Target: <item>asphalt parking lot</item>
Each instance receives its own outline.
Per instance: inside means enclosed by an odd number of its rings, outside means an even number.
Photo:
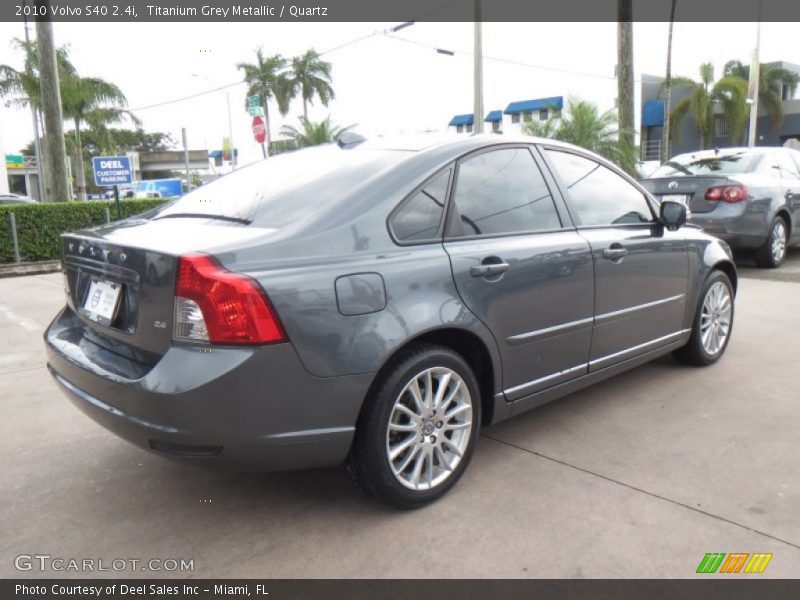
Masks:
[[[370,577],[578,577],[691,578],[706,552],[767,552],[775,555],[763,575],[704,575],[708,577],[800,577],[800,374],[800,250],[793,250],[783,269],[766,272],[742,264],[733,337],[726,357],[711,369],[687,368],[667,357],[499,425],[485,429],[470,469],[456,488],[440,502],[418,511],[395,511],[366,498],[352,485],[343,469],[280,474],[241,474],[201,470],[169,462],[128,445],[92,422],[62,397],[46,370],[41,332],[63,303],[61,274],[0,279],[0,506],[0,577],[160,576],[289,578]],[[193,572],[171,573],[134,570],[100,573],[17,571],[14,564],[20,554],[43,554],[65,559],[192,559]]]

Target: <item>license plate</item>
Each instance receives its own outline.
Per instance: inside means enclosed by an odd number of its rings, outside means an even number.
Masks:
[[[122,288],[121,284],[98,279],[92,279],[83,305],[83,309],[88,317],[93,320],[105,325],[110,325],[116,315],[117,308],[119,303],[120,293]]]
[[[667,194],[661,196],[661,201],[671,201],[681,203],[688,206],[689,196],[684,194]]]

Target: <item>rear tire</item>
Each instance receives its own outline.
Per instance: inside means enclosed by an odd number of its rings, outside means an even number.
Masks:
[[[476,378],[464,358],[444,346],[424,344],[398,355],[377,378],[359,418],[348,465],[351,476],[364,491],[380,499],[404,508],[420,507],[439,498],[452,488],[467,468],[478,438],[481,419],[481,398]]]
[[[732,332],[734,313],[734,295],[732,285],[727,275],[722,271],[714,270],[706,280],[695,313],[691,336],[687,344],[673,352],[673,356],[682,363],[700,366],[708,366],[720,359],[725,352]]]
[[[772,222],[766,242],[754,252],[755,261],[759,267],[766,268],[778,268],[783,261],[786,255],[786,251],[788,244],[788,225],[783,217],[777,216]]]

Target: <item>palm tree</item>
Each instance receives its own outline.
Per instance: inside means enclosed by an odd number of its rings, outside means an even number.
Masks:
[[[309,102],[313,103],[314,96],[318,96],[322,104],[327,107],[329,103],[334,97],[334,92],[331,86],[331,63],[320,60],[320,56],[315,50],[310,49],[303,55],[292,58],[291,71],[286,77],[287,93],[290,98],[300,96],[303,101],[303,117],[308,119],[307,106]]]
[[[302,131],[293,126],[284,126],[281,131],[281,135],[288,137],[291,142],[298,148],[306,147],[336,142],[343,134],[356,126],[355,124],[344,127],[333,126],[330,122],[330,116],[321,122],[311,122],[305,117],[300,117]]]
[[[124,108],[127,102],[125,96],[117,86],[99,78],[81,77],[69,59],[68,51],[64,46],[56,50],[57,63],[63,112],[65,117],[72,119],[75,127],[75,137],[74,152],[78,199],[85,199],[86,183],[84,160],[81,139],[81,126],[86,123],[91,127],[99,127],[119,122],[126,116],[138,125],[138,120]],[[8,65],[0,65],[0,96],[11,97],[6,102],[6,106],[23,107],[30,106],[36,109],[41,108],[41,88],[39,76],[38,52],[35,42],[25,42],[15,38],[14,45],[25,54],[25,69],[19,72]]]
[[[612,109],[601,114],[595,104],[584,100],[568,99],[566,110],[561,113],[555,112],[545,121],[526,121],[522,127],[523,134],[555,139],[571,143],[601,155],[624,168],[635,163],[635,149],[633,144],[620,142],[619,130],[617,126],[617,116]]]
[[[620,146],[624,148],[632,147],[635,142],[634,109],[633,37],[633,28],[632,21],[633,17],[632,0],[617,0],[617,44],[618,52],[617,56],[618,74],[617,78],[618,102],[617,118],[619,123],[618,134]],[[635,169],[635,157],[630,155],[625,151],[621,151],[618,158],[623,161],[621,165],[626,172],[633,173]]]
[[[713,144],[715,135],[715,105],[720,105],[728,125],[728,130],[733,145],[738,144],[744,131],[747,117],[747,106],[746,102],[747,84],[741,78],[727,75],[714,84],[714,71],[712,63],[704,63],[700,65],[700,82],[684,77],[672,77],[670,86],[688,88],[690,92],[689,96],[678,101],[669,116],[670,135],[674,144],[679,140],[679,124],[689,113],[693,116],[697,129],[700,134],[702,149]],[[662,85],[662,91],[665,86],[665,81]]]
[[[672,56],[673,34],[677,0],[671,0],[670,20],[669,21],[667,47],[666,77],[665,86],[665,105],[664,114],[669,116],[671,109],[671,92],[672,70]],[[660,153],[660,161],[662,164],[670,158],[670,148],[669,150],[670,137],[669,118],[665,118],[665,123],[662,129],[662,147]]]
[[[8,98],[5,103],[7,107],[20,108],[32,107],[38,109],[41,105],[41,86],[39,76],[39,57],[36,42],[26,42],[18,38],[13,38],[12,45],[24,54],[25,66],[23,70],[19,71],[6,64],[0,64],[0,97]],[[73,74],[75,70],[69,59],[66,47],[56,49],[56,57],[59,77],[63,78]]]
[[[117,123],[128,117],[138,126],[139,120],[124,108],[127,104],[127,99],[121,90],[114,84],[99,78],[81,77],[75,71],[61,79],[61,93],[64,116],[72,120],[74,125],[77,190],[78,199],[86,199],[86,182],[81,135],[81,128],[84,123],[94,129]]]
[[[268,106],[271,99],[275,99],[278,105],[279,112],[283,115],[288,114],[290,96],[287,92],[286,75],[279,72],[286,67],[286,60],[279,54],[268,57],[264,56],[262,48],[257,48],[256,53],[256,63],[238,63],[236,67],[244,72],[244,81],[248,84],[247,95],[252,96],[257,95],[262,99],[268,135],[271,137],[269,110]]]
[[[758,102],[760,107],[764,107],[776,131],[780,128],[784,118],[782,102],[783,85],[787,85],[790,96],[794,96],[800,81],[800,75],[792,71],[773,65],[761,63],[759,70],[759,85]],[[724,75],[738,77],[749,83],[750,75],[750,67],[736,59],[725,64]]]

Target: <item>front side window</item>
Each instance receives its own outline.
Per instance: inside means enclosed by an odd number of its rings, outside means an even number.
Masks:
[[[453,199],[454,207],[450,235],[457,236],[491,235],[559,229],[561,225],[553,199],[543,177],[528,148],[509,148],[482,153],[463,162],[459,166]]]
[[[449,168],[426,183],[422,188],[401,204],[390,219],[390,227],[396,239],[402,242],[415,242],[436,239],[442,217],[446,199],[447,189],[450,173]]]
[[[621,176],[604,166],[592,160],[570,153],[546,149],[548,155],[568,192],[569,197],[582,225],[587,226],[611,225],[652,222],[653,218],[652,212],[644,195],[635,187]]]

